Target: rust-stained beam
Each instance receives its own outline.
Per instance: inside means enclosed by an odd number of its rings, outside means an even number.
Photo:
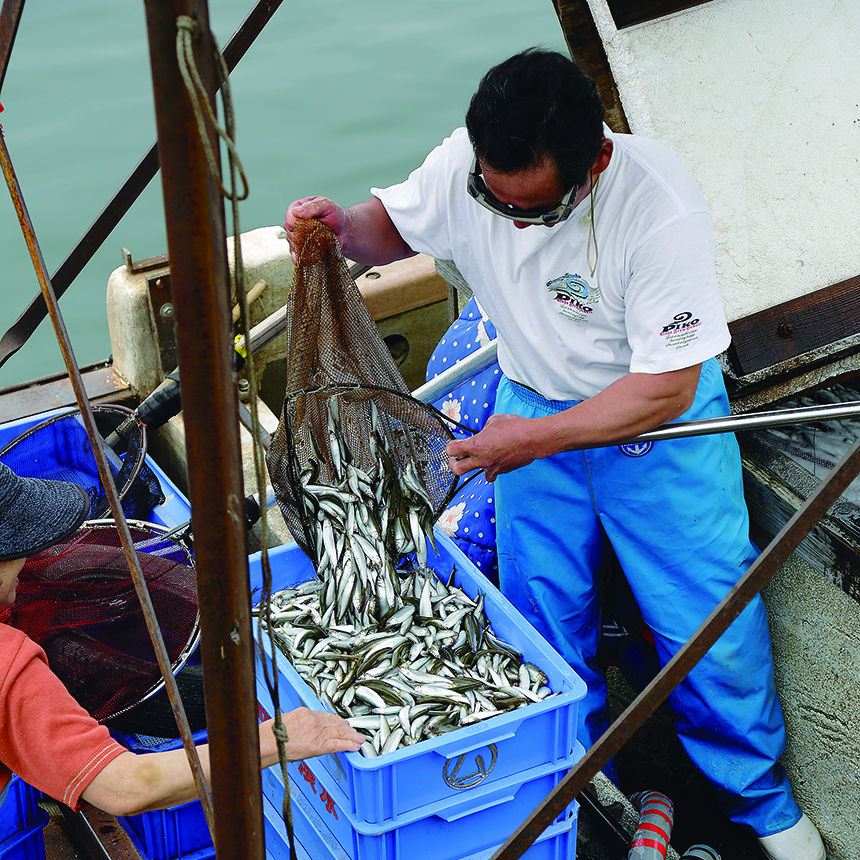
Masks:
[[[604,105],[606,123],[615,132],[626,133],[630,131],[615,81],[603,44],[596,26],[587,0],[553,0],[553,4],[561,26],[568,49],[572,57],[589,77],[593,79],[597,85]]]
[[[51,281],[55,296],[60,297],[72,283],[156,174],[159,164],[157,141],[150,148],[115,195],[53,275]],[[228,69],[233,70],[280,5],[283,0],[259,0],[254,8],[225,47],[223,53]],[[46,305],[40,292],[0,340],[0,367],[20,349],[46,315]],[[3,12],[8,4],[14,5],[13,0],[5,0]]]
[[[607,4],[617,29],[621,29],[701,5],[711,0],[608,0]]]
[[[832,361],[834,352],[830,347],[838,341],[860,333],[860,275],[769,307],[729,323],[732,340],[728,355],[736,372],[740,377],[817,350],[824,351],[820,361]]]
[[[0,15],[0,91],[1,91],[18,27],[24,4],[24,0],[4,0]]]
[[[57,804],[65,826],[63,830],[69,830],[73,845],[82,848],[89,860],[141,860],[141,855],[116,818],[94,807],[86,807],[83,811],[75,812],[63,804]],[[65,857],[66,853],[51,852],[46,839],[46,857]]]
[[[163,189],[185,427],[189,485],[201,618],[201,644],[215,820],[215,844],[218,858],[263,860],[263,823],[258,732],[243,491],[229,297],[230,284],[226,250],[224,206],[216,179],[208,170],[206,156],[177,59],[177,21],[187,15],[199,25],[194,44],[194,61],[212,106],[217,90],[214,53],[206,0],[145,0]],[[218,138],[211,127],[208,131],[213,152],[218,154]]]
[[[831,474],[806,501],[693,635],[582,758],[493,856],[492,860],[517,860],[552,822],[585,787],[602,767],[616,754],[696,665],[708,650],[779,569],[808,533],[829,510],[860,471],[860,439],[849,450]]]

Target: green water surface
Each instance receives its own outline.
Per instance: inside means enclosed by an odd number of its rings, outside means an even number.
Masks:
[[[248,175],[251,195],[239,208],[242,232],[282,222],[286,204],[299,197],[321,193],[347,206],[368,197],[370,187],[400,181],[461,119],[479,77],[491,66],[524,47],[539,45],[564,50],[563,38],[551,0],[435,0],[425,3],[384,0],[285,0],[231,77],[236,112],[238,149]],[[3,134],[50,274],[54,272],[156,139],[143,2],[127,0],[27,0],[0,97]],[[105,289],[109,273],[121,263],[121,248],[126,246],[137,260],[166,252],[166,243],[159,176],[142,195],[59,303],[80,365],[104,360],[111,352],[105,312]],[[0,187],[0,333],[6,331],[38,291],[38,284],[5,184]],[[27,345],[0,369],[0,388],[64,369],[50,320],[45,320]],[[212,0],[208,6],[215,39],[223,46],[251,9],[251,0]]]

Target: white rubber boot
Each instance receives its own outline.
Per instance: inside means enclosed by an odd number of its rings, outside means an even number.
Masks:
[[[780,832],[766,837],[759,837],[759,842],[764,853],[771,860],[825,860],[826,854],[824,846],[819,833],[814,825],[804,813],[801,818],[794,826]]]

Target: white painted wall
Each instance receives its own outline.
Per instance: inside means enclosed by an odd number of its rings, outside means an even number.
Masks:
[[[860,273],[860,3],[848,0],[719,0],[618,32],[604,0],[589,0],[633,133],[651,137],[667,145],[697,179],[714,216],[718,280],[730,321]]]
[[[718,281],[730,321],[860,274],[860,2],[850,0],[719,0],[623,31],[616,30],[604,0],[589,0],[632,132],[661,141],[675,153],[699,183],[714,217]],[[856,654],[859,615],[857,602],[793,556],[768,588],[766,598],[774,643],[778,687],[787,717],[788,747],[784,761],[801,805],[820,828],[834,860],[860,860],[857,799],[860,794],[860,765],[857,758],[856,727],[858,722]]]

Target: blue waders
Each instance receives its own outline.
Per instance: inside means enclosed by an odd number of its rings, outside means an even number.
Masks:
[[[733,433],[663,441],[626,451],[618,446],[558,454],[497,478],[495,499],[499,573],[502,592],[585,680],[589,690],[580,708],[579,738],[588,749],[607,728],[605,679],[595,660],[600,629],[601,593],[597,575],[607,540],[616,552],[645,620],[653,632],[661,666],[671,659],[759,554],[749,538],[748,514],[743,496],[739,453]],[[716,787],[722,808],[737,822],[749,824],[760,836],[784,830],[801,818],[787,778],[777,760],[786,745],[783,715],[774,684],[769,632],[763,602],[757,596],[669,698],[680,739],[691,759]],[[574,404],[546,400],[534,392],[503,378],[496,397],[495,412],[530,417],[550,415]],[[704,364],[693,407],[678,420],[693,420],[729,414],[728,404],[718,362],[712,359]]]

